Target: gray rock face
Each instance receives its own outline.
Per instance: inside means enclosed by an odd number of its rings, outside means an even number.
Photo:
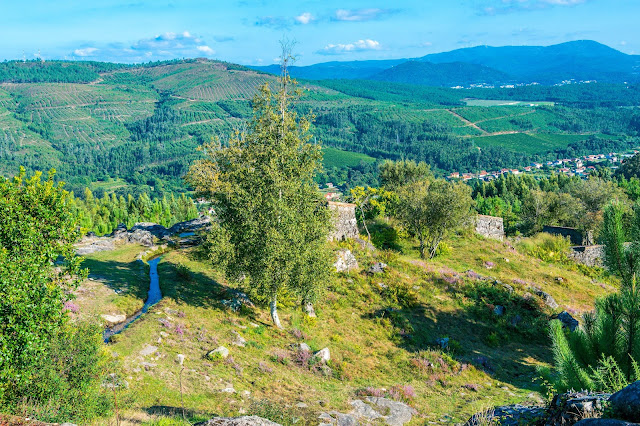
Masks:
[[[636,421],[640,420],[640,380],[639,380],[613,394],[609,399],[609,403],[614,416],[623,420]]]
[[[314,354],[314,357],[316,357],[320,359],[325,362],[327,362],[331,359],[330,354],[329,348],[326,348],[326,347],[322,349]]]
[[[337,272],[347,272],[351,270],[358,269],[358,263],[355,257],[350,250],[346,249],[342,249],[337,251],[337,260],[333,265]]]
[[[350,413],[346,414],[333,411],[326,413],[322,413],[318,418],[326,425],[349,426],[363,424],[370,424],[375,421],[380,422],[392,426],[401,426],[410,421],[417,411],[404,403],[380,397],[369,397],[364,397],[364,400],[355,400],[351,402],[353,409]]]
[[[498,305],[493,309],[493,313],[498,316],[502,316],[505,312],[505,307],[500,305]]]
[[[229,417],[225,418],[221,417],[217,417],[204,422],[197,423],[196,426],[282,426],[279,424],[271,421],[257,416],[244,416],[240,417]]]
[[[388,266],[385,263],[381,262],[376,262],[368,268],[367,272],[370,274],[376,274],[383,273]]]
[[[91,254],[97,252],[115,250],[115,244],[113,239],[109,238],[101,237],[103,238],[96,237],[94,233],[93,236],[88,236],[83,238],[76,246],[76,254],[81,256]]]
[[[232,332],[234,335],[234,339],[232,342],[233,345],[241,347],[245,347],[247,341],[246,340],[246,339],[241,336],[237,331],[233,330]]]
[[[560,320],[563,325],[563,328],[567,328],[571,331],[574,331],[579,325],[579,321],[574,318],[568,313],[568,312],[564,311],[557,315],[557,319]]]
[[[336,240],[343,240],[351,238],[355,238],[359,236],[355,210],[357,205],[347,203],[329,202],[328,206],[333,215],[334,228],[328,237],[329,241]]]
[[[600,417],[604,409],[604,404],[611,394],[582,392],[570,392],[564,394],[556,395],[553,399],[547,411],[547,423],[554,425],[574,424],[585,417]]]

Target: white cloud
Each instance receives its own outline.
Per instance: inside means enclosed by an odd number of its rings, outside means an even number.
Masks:
[[[167,32],[151,38],[142,39],[128,45],[121,43],[113,43],[105,45],[84,45],[74,50],[73,54],[78,57],[88,58],[88,57],[120,62],[140,62],[147,61],[152,58],[158,60],[178,58],[190,58],[202,56],[211,56],[215,54],[215,50],[198,37],[188,31],[184,31],[179,33]]]
[[[309,12],[305,12],[294,18],[297,23],[305,25],[310,23],[311,22],[315,19],[313,15]]]
[[[94,47],[86,47],[88,48],[76,49],[74,50],[73,54],[77,56],[83,57],[94,56],[94,53],[100,50]]]
[[[203,45],[201,46],[197,46],[197,50],[204,53],[208,55],[212,55],[215,54],[215,51],[211,48],[209,46]]]
[[[316,53],[328,55],[334,55],[346,53],[367,51],[374,50],[379,50],[382,48],[381,44],[377,41],[369,39],[362,39],[355,42],[346,44],[328,44]]]
[[[510,13],[528,11],[533,11],[546,9],[551,7],[562,6],[567,6],[571,7],[586,3],[591,0],[499,0],[494,0],[487,3],[494,4],[486,6],[482,9],[482,13],[488,15],[493,15]]]
[[[369,8],[363,9],[340,9],[336,10],[333,20],[342,21],[356,22],[360,21],[367,21],[379,19],[386,15],[388,15],[397,12],[394,10],[389,9]]]

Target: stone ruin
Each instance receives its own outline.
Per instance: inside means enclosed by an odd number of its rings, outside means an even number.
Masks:
[[[476,221],[476,225],[475,229],[477,233],[487,238],[497,239],[495,240],[503,241],[505,234],[503,222],[503,218],[499,217],[490,216],[484,215],[477,215]]]
[[[554,235],[558,235],[569,239],[574,246],[590,246],[594,245],[593,232],[590,230],[583,231],[575,228],[555,226],[544,226],[542,232],[548,233]]]
[[[553,226],[544,226],[542,232],[543,232],[568,238],[572,245],[569,257],[576,262],[589,266],[603,266],[604,246],[594,244],[593,231],[589,230],[584,231],[579,229],[567,227]]]
[[[356,217],[356,204],[333,202],[329,202],[328,205],[334,216],[334,223],[335,225],[333,230],[329,236],[329,241],[339,241],[352,238],[354,239],[359,237],[359,234]]]

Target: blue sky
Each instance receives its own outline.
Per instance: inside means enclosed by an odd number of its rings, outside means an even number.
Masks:
[[[32,59],[40,53],[44,59],[77,59],[134,62],[189,57],[206,57],[244,64],[256,65],[273,63],[279,54],[279,41],[285,37],[296,41],[294,52],[300,65],[337,60],[356,60],[417,57],[432,53],[479,45],[547,45],[573,40],[592,39],[627,53],[640,55],[640,0],[397,0],[393,1],[371,0],[314,1],[298,0],[104,0],[97,2],[89,0],[0,0],[0,59]]]

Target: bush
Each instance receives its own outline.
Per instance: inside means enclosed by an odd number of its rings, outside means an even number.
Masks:
[[[539,233],[532,237],[523,239],[516,244],[519,251],[530,256],[549,262],[562,263],[567,263],[569,260],[568,255],[571,245],[569,240],[560,236],[557,236],[546,233]]]
[[[109,370],[109,359],[103,349],[101,330],[96,325],[78,324],[77,327],[67,327],[52,338],[48,350],[48,356],[40,358],[31,370],[22,372],[30,377],[20,385],[5,391],[4,407],[14,407],[14,413],[26,413],[43,421],[51,422],[76,421],[85,422],[108,413],[111,408],[112,398],[101,385]]]

